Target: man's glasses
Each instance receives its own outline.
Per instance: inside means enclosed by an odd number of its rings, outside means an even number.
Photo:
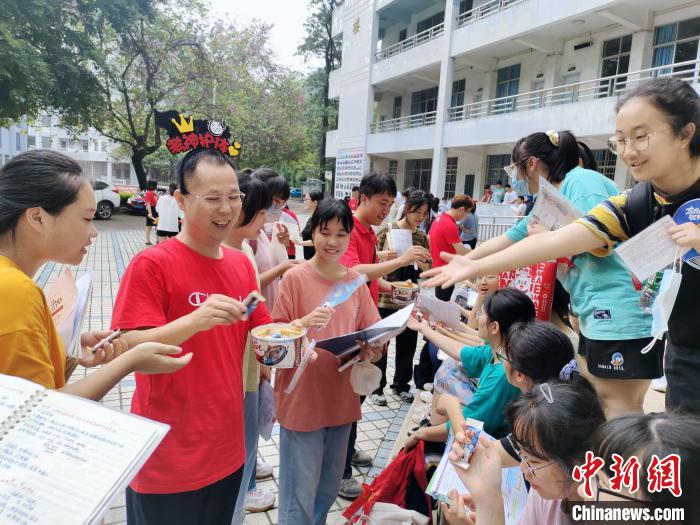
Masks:
[[[186,194],[201,200],[206,206],[213,208],[220,208],[224,201],[225,201],[232,207],[240,206],[245,195],[244,193],[240,192],[224,196],[218,196],[210,195],[202,196],[197,194],[191,193]]]
[[[527,456],[523,454],[515,439],[511,433],[507,435],[506,439],[515,452],[520,461],[524,462],[533,477],[536,477],[536,471],[546,468],[556,463],[556,461],[552,461],[544,465],[536,467],[533,467],[530,463]]]

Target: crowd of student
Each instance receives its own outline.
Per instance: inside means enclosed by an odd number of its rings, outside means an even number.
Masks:
[[[700,194],[700,98],[686,82],[656,78],[628,94],[618,104],[615,136],[610,143],[639,184],[624,193],[592,167],[590,152],[568,131],[534,133],[516,142],[509,167],[510,185],[487,189],[484,200],[496,203],[538,193],[539,176],[556,186],[584,218],[553,232],[524,218],[503,235],[479,244],[474,200],[457,194],[449,205],[424,192],[409,189],[399,197],[392,177],[365,175],[349,202],[307,193],[303,203],[311,216],[297,240],[290,232],[296,219],[286,207],[290,189],[284,178],[268,168],[236,172],[229,158],[210,148],[190,151],[176,165],[176,181],[163,205],[172,231],[178,221],[172,202],[183,213],[180,233],[135,255],[122,277],[110,325],[124,334],[94,353],[91,348],[109,332],[90,332],[81,336],[82,366],[99,368],[79,381],[68,383],[65,352],[44,296],[32,278],[46,261],[78,265],[97,234],[92,223],[96,205],[90,184],[77,163],[57,152],[35,150],[15,156],[0,171],[0,373],[20,376],[49,387],[98,401],[128,373],[137,372],[131,412],[169,424],[170,431],[127,489],[127,519],[130,524],[243,523],[245,512],[271,508],[275,496],[256,486],[256,480],[272,472],[257,456],[259,391],[272,381],[280,431],[279,524],[323,524],[338,493],[352,499],[362,492],[351,465],[369,465],[372,459],[354,446],[364,398],[355,391],[352,368],[338,372],[338,359],[320,348],[290,393],[294,369],[271,370],[256,361],[249,334],[252,329],[276,321],[307,328],[319,340],[360,330],[395,312],[391,283],[428,277],[438,299],[450,301],[457,283],[471,287],[478,297],[457,331],[416,316],[396,339],[396,370],[391,387],[404,403],[412,401],[411,379],[419,389],[433,383],[432,408],[422,425],[406,438],[406,451],[421,441],[443,443],[454,434],[453,460],[464,456],[467,418],[480,420],[495,441],[480,439],[467,470],[458,470],[470,495],[451,494],[452,505],[442,508],[450,524],[504,524],[501,469],[519,465],[531,489],[520,524],[559,524],[571,521],[571,505],[589,498],[684,505],[688,517],[698,514],[700,487],[695,473],[700,465],[700,350],[697,323],[700,270],[685,261],[680,268],[682,282],[669,319],[666,340],[652,337],[653,314],[640,306],[641,287],[610,250]],[[535,305],[523,291],[499,288],[498,273],[553,259],[562,261],[559,281],[569,296],[571,319],[577,320],[578,350],[556,325],[535,320]],[[671,454],[679,455],[681,494],[651,490],[644,482],[636,492],[612,484],[615,456],[639,458],[641,474]],[[382,375],[371,402],[386,405],[386,346],[361,343],[361,361],[378,365]],[[650,380],[665,373],[668,381],[665,414],[643,415],[642,405]],[[590,451],[606,461],[595,478],[593,495],[584,493],[575,480]],[[680,248],[700,249],[700,226],[688,222],[668,229]],[[355,281],[362,274],[368,281],[339,306],[325,306],[324,300],[337,284]],[[399,255],[390,241],[395,229],[411,231],[412,246]],[[266,299],[249,316],[242,299],[259,289]],[[425,342],[415,371],[413,364],[419,333]],[[294,259],[295,241],[304,249],[304,262]],[[148,215],[161,204],[148,197]]]

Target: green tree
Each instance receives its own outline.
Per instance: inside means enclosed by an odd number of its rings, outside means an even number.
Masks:
[[[0,122],[5,125],[26,115],[32,117],[42,110],[51,109],[62,115],[64,122],[76,125],[100,119],[109,95],[102,89],[95,73],[95,64],[103,60],[97,43],[101,35],[110,32],[121,35],[136,19],[148,19],[154,14],[149,0],[4,0],[0,12]]]
[[[312,85],[320,86],[320,92],[318,96],[321,102],[321,121],[317,148],[318,154],[318,164],[319,178],[324,179],[326,168],[326,135],[334,108],[328,96],[329,90],[329,77],[331,72],[340,65],[341,49],[333,35],[332,26],[333,14],[337,6],[341,4],[341,0],[310,0],[309,5],[311,12],[304,25],[307,33],[305,40],[298,48],[298,52],[308,58],[313,56],[322,58],[324,62],[323,68],[311,79]]]

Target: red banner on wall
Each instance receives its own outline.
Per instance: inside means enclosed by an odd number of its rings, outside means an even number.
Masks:
[[[504,272],[499,275],[501,288],[511,287],[522,291],[528,295],[534,303],[538,320],[550,320],[553,297],[556,277],[557,262],[546,262],[508,272]]]

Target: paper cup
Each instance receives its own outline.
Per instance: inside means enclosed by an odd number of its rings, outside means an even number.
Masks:
[[[419,286],[409,281],[404,282],[397,282],[391,283],[392,292],[391,293],[391,302],[398,305],[406,305],[412,303],[417,299],[419,291]]]
[[[289,324],[274,323],[254,328],[251,332],[253,347],[257,361],[264,366],[282,368],[292,368],[300,364],[306,330]]]

